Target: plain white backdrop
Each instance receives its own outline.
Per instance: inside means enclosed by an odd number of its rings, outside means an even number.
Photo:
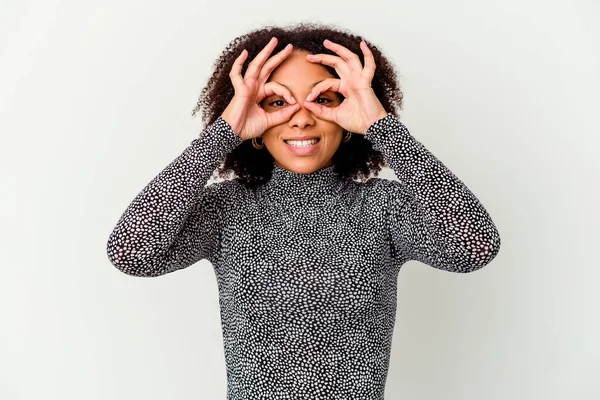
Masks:
[[[218,56],[231,39],[259,26],[307,21],[327,23],[354,31],[378,46],[395,63],[406,99],[401,118],[413,134],[478,196],[496,223],[503,239],[500,253],[487,267],[471,274],[452,274],[415,262],[405,264],[399,275],[398,311],[385,399],[437,400],[598,399],[600,351],[598,228],[599,180],[600,6],[596,0],[531,0],[257,1],[32,0],[0,3],[0,124],[2,277],[0,281],[0,400],[225,399],[226,380],[216,282],[212,267],[207,261],[159,278],[135,278],[119,272],[106,258],[106,241],[122,212],[139,191],[190,144],[203,128],[200,117],[190,114]],[[380,176],[396,179],[388,169]]]

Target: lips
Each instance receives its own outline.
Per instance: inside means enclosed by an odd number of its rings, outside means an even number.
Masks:
[[[286,144],[286,148],[293,154],[297,156],[305,156],[313,154],[317,149],[320,145],[320,138],[314,138],[318,140],[317,141],[316,143],[308,146],[294,146],[284,141]],[[285,139],[288,140],[298,140],[296,139]],[[305,140],[311,140],[309,139],[302,139]]]
[[[320,141],[320,138],[318,137],[311,137],[303,136],[305,137],[301,137],[289,138],[283,140],[286,142],[290,140],[295,141],[300,141],[317,139],[317,141]]]

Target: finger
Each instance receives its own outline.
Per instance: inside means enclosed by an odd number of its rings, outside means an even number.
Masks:
[[[341,58],[333,55],[321,54],[312,55],[314,54],[309,54],[306,56],[308,61],[312,62],[316,62],[333,67],[339,73],[340,77],[349,75],[348,74],[350,70],[348,64]]]
[[[333,51],[337,54],[348,63],[352,65],[355,69],[362,69],[363,66],[358,55],[341,45],[326,39],[324,42],[325,47]]]
[[[272,51],[276,47],[277,43],[277,38],[273,37],[268,43],[250,63],[247,70],[245,76],[244,74],[244,79],[251,77],[257,77],[260,70]]]
[[[375,73],[376,66],[373,54],[369,47],[363,39],[360,45],[364,55],[365,63],[365,67],[363,70],[364,76],[369,79],[370,82],[373,78]]]
[[[297,102],[290,91],[284,86],[278,83],[274,82],[269,82],[264,85],[264,97],[257,99],[258,104],[265,98],[274,94],[276,94],[282,97],[290,104],[296,104]]]
[[[316,99],[319,94],[324,92],[328,90],[331,90],[336,92],[340,92],[341,79],[333,78],[327,78],[321,82],[316,85],[311,91],[306,99],[306,100],[311,102]],[[343,92],[342,95],[347,96]]]
[[[262,68],[259,75],[259,81],[264,82],[266,81],[272,72],[282,61],[286,59],[293,50],[293,44],[288,44],[285,48],[275,55],[268,59]]]
[[[241,75],[242,66],[248,55],[248,52],[245,48],[240,55],[236,59],[233,64],[229,75],[232,82],[234,88],[241,83],[243,79]]]
[[[321,119],[329,121],[336,122],[336,113],[335,108],[331,108],[312,102],[304,101],[304,107],[310,111],[316,116]]]
[[[300,107],[299,102],[272,113],[266,113],[267,117],[267,124],[268,128],[281,124],[290,120],[292,116]]]

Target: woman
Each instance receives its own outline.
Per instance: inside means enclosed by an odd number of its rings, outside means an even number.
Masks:
[[[485,266],[499,253],[500,239],[497,229],[481,203],[461,181],[408,132],[395,113],[402,99],[391,64],[378,50],[351,33],[306,24],[285,28],[264,28],[235,39],[222,54],[194,112],[204,105],[204,118],[208,125],[199,137],[141,191],[125,211],[107,242],[108,259],[122,272],[136,276],[159,276],[187,267],[204,258],[212,262],[218,283],[228,383],[228,399],[383,399],[395,318],[397,274],[404,263],[412,259],[443,270],[465,274]],[[356,181],[380,170],[386,162],[395,172],[400,182],[374,178]],[[204,186],[221,162],[220,175],[236,172],[237,178]]]

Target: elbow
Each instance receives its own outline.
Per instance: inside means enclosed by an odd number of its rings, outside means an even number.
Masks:
[[[467,256],[455,264],[458,268],[455,269],[456,272],[463,273],[468,273],[477,271],[488,265],[496,257],[500,250],[501,245],[500,236],[494,236],[491,240],[485,241],[475,248],[468,251]]]
[[[127,275],[139,277],[146,276],[144,270],[138,267],[134,264],[125,260],[113,258],[109,253],[108,258],[111,264],[119,271]]]
[[[462,250],[458,252],[462,255],[459,263],[461,267],[459,272],[467,273],[477,271],[488,265],[496,257],[500,250],[501,246],[501,238],[498,230],[495,224],[489,219],[487,224],[481,224],[477,233],[470,235],[467,241],[462,243]]]
[[[153,261],[148,259],[147,257],[143,258],[139,257],[140,253],[138,252],[128,251],[122,246],[117,245],[116,242],[109,239],[106,246],[106,253],[109,261],[116,269],[127,275],[138,277],[153,277],[162,275],[158,260]]]
[[[107,255],[110,262],[116,269],[125,274],[130,276],[139,277],[155,277],[165,274],[159,269],[153,267],[150,263],[140,260],[130,259],[126,259],[122,257],[115,256],[115,255],[109,252]]]

